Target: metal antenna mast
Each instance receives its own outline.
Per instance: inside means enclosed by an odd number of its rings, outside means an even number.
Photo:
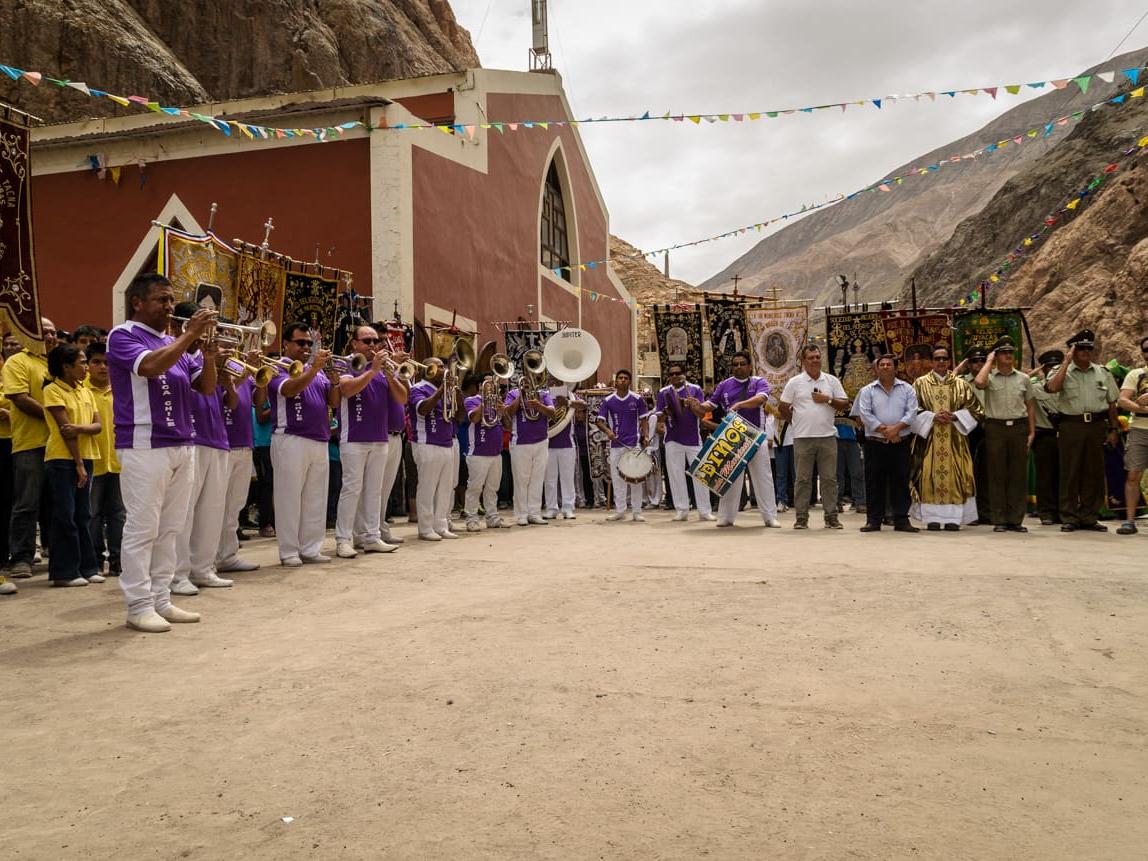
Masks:
[[[552,71],[552,58],[548,46],[548,29],[547,0],[531,0],[532,16],[533,45],[530,51],[530,71]]]

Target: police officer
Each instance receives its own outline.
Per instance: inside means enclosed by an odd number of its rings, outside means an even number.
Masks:
[[[984,456],[989,483],[990,513],[995,532],[1028,532],[1023,523],[1026,508],[1028,450],[1035,436],[1035,410],[1033,386],[1029,376],[1015,369],[1015,347],[1010,338],[1004,337],[997,342],[974,381],[975,387],[983,393],[985,413]]]
[[[1115,445],[1117,437],[1117,417],[1116,404],[1119,394],[1114,378],[1106,368],[1092,361],[1095,334],[1086,328],[1067,340],[1069,350],[1065,360],[1047,381],[1046,387],[1049,392],[1058,395],[1057,407],[1060,414],[1059,435],[1059,458],[1060,472],[1059,505],[1062,523],[1060,531],[1069,532],[1078,530],[1107,531],[1107,527],[1097,521],[1105,496],[1104,444]]]
[[[1035,433],[1032,449],[1035,476],[1036,512],[1042,525],[1046,526],[1060,523],[1059,506],[1059,457],[1058,436],[1055,422],[1060,419],[1056,409],[1057,397],[1046,390],[1047,377],[1053,369],[1064,362],[1064,351],[1050,349],[1039,356],[1040,366],[1031,373],[1035,402]]]
[[[973,458],[976,489],[977,523],[989,523],[991,518],[990,485],[987,475],[986,462],[986,453],[983,445],[985,437],[985,425],[981,423],[969,433],[967,438],[970,454]],[[983,347],[973,347],[968,350],[962,362],[952,372],[968,384],[984,408],[985,391],[976,387],[975,380],[986,364],[987,352]]]

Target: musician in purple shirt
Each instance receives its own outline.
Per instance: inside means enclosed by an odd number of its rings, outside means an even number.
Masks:
[[[331,353],[317,345],[307,325],[301,322],[290,322],[284,325],[282,348],[283,358],[306,363],[304,373],[294,378],[283,372],[273,378],[269,386],[269,398],[274,426],[271,451],[275,482],[276,533],[281,564],[287,567],[298,567],[306,563],[329,562],[331,558],[321,553],[325,533],[327,492],[329,478],[328,443],[330,436],[330,409],[338,409],[341,399],[338,372],[326,367]]]
[[[577,455],[573,439],[575,402],[568,387],[551,377],[550,393],[556,408],[567,408],[566,425],[549,438],[548,460],[544,484],[544,519],[556,519],[559,515],[564,519],[575,519],[575,472]]]
[[[647,443],[641,432],[640,419],[647,411],[642,397],[630,391],[632,376],[628,369],[618,369],[614,379],[615,393],[605,398],[599,408],[595,422],[611,441],[610,462],[615,511],[605,519],[612,521],[624,520],[626,512],[627,491],[630,495],[630,507],[634,521],[642,523],[645,519],[641,512],[643,500],[643,485],[628,483],[619,472],[618,463],[623,454],[635,448],[645,448]]]
[[[720,382],[708,400],[699,404],[696,398],[688,398],[686,403],[699,417],[709,410],[719,409],[726,413],[734,411],[755,427],[765,430],[764,410],[768,405],[771,390],[768,382],[762,378],[751,375],[751,359],[748,351],[738,351],[730,358],[732,376]],[[761,445],[742,474],[720,499],[717,516],[717,527],[731,527],[736,519],[746,472],[750,475],[757,506],[765,527],[779,528],[774,487],[768,445]]]
[[[460,415],[463,406],[458,389],[448,392],[444,391],[445,365],[441,359],[433,357],[426,359],[426,370],[419,373],[420,381],[411,387],[408,404],[412,433],[412,450],[418,473],[416,496],[419,539],[431,541],[459,538],[450,528],[450,514],[455,483],[458,472],[455,456],[457,445],[456,424],[444,418],[444,398],[456,397]]]
[[[244,376],[235,380],[234,387],[236,405],[233,409],[228,406],[228,393],[221,387],[219,391],[223,420],[227,433],[229,448],[226,470],[226,501],[215,561],[215,572],[247,572],[257,570],[260,564],[239,558],[239,518],[249,496],[253,466],[254,426],[253,397],[266,402],[267,394],[266,389],[257,389],[254,381],[246,371]],[[247,365],[258,368],[261,360],[257,351],[247,356]]]
[[[503,403],[512,423],[510,455],[514,484],[514,507],[518,526],[547,524],[541,512],[546,469],[549,454],[548,441],[548,420],[554,415],[553,402],[547,389],[531,386],[527,388],[513,388],[507,394]]]
[[[469,445],[466,456],[468,478],[464,506],[467,532],[480,531],[478,507],[481,500],[488,529],[504,527],[497,505],[498,490],[502,476],[502,460],[501,455],[505,422],[505,408],[493,377],[489,375],[481,379],[474,374],[468,382],[479,387],[479,394],[466,398],[464,406],[469,423]]]
[[[406,403],[409,398],[410,386],[404,379],[397,379],[404,390],[405,396],[401,402],[397,397],[391,397],[388,402],[387,425],[388,444],[387,461],[384,472],[382,492],[382,502],[380,512],[380,538],[385,543],[395,545],[404,543],[404,538],[392,533],[387,522],[387,509],[399,468],[403,460],[405,440],[404,433],[406,425]]]
[[[146,632],[166,632],[172,622],[198,622],[200,615],[171,605],[170,586],[176,563],[176,536],[185,528],[193,480],[194,454],[190,406],[193,393],[213,394],[217,385],[215,361],[218,351],[213,343],[203,350],[203,364],[188,355],[188,347],[201,337],[215,315],[204,308],[194,313],[177,338],[166,335],[175,304],[171,283],[162,275],[148,274],[136,277],[127,288],[125,298],[128,320],[109,333],[107,353],[114,405],[115,445],[121,466],[121,485],[126,514],[121,550],[122,572],[119,580],[127,605],[127,627]]]
[[[686,482],[687,468],[700,451],[701,441],[698,415],[685,404],[687,398],[700,403],[704,400],[704,393],[700,386],[687,382],[682,364],[669,364],[668,369],[669,384],[657,393],[656,409],[658,417],[657,432],[664,436],[666,468],[675,510],[674,521],[687,521],[689,512],[689,496]],[[701,521],[712,521],[716,519],[712,513],[709,489],[703,482],[693,479],[694,497]]]

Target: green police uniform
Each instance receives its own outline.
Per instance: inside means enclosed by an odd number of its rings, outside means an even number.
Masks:
[[[1109,405],[1117,401],[1119,390],[1110,372],[1103,366],[1093,362],[1086,370],[1070,363],[1061,391],[1057,395],[1057,410],[1060,415],[1059,433],[1060,477],[1059,503],[1061,520],[1065,527],[1092,528],[1097,524],[1100,510],[1104,502],[1106,482],[1103,448],[1108,430]]]
[[[1016,370],[1006,376],[995,369],[990,373],[986,388],[982,390],[986,415],[985,426],[985,456],[989,486],[990,514],[994,525],[1015,529],[1022,526],[1027,502],[1028,424],[1028,405],[1034,398],[1032,383],[1028,376]]]

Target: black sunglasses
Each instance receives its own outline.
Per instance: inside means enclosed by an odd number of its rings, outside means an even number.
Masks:
[[[377,338],[361,338],[356,340],[361,343],[370,345],[379,343],[381,339]]]
[[[290,339],[292,343],[293,343],[301,347],[310,347],[314,345],[314,341],[310,339]]]

